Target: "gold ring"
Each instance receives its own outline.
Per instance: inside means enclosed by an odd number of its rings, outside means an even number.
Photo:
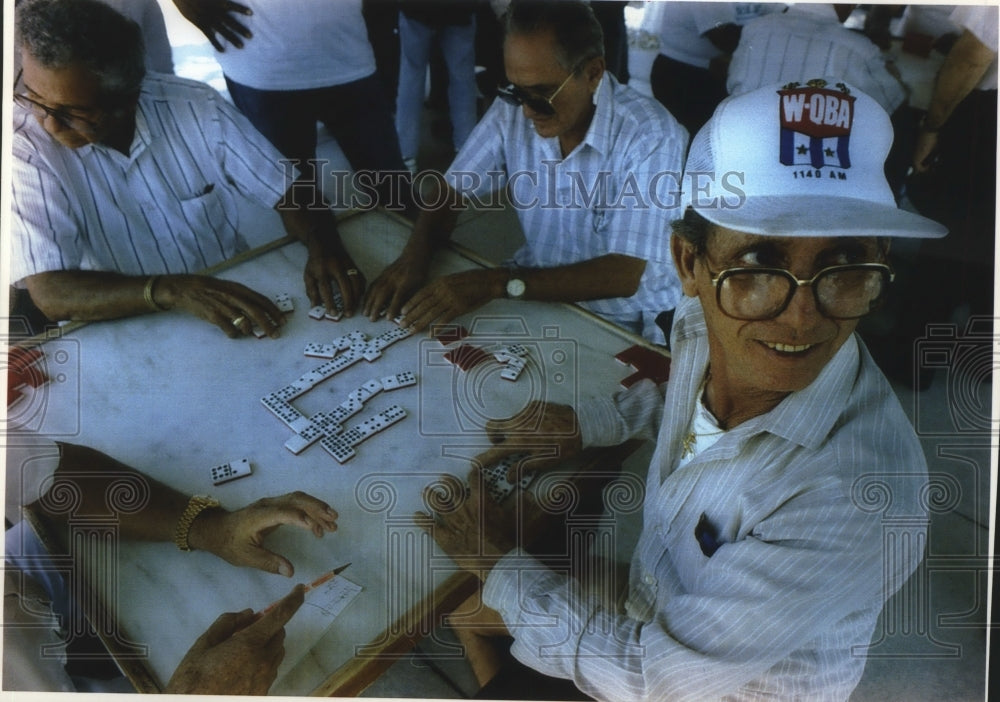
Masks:
[[[242,315],[232,318],[231,322],[234,327],[239,327],[246,321],[246,317]]]
[[[359,271],[355,268],[351,268],[346,271],[347,276],[354,276],[359,275]]]

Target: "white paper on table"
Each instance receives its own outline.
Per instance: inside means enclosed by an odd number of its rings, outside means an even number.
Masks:
[[[340,575],[338,575],[327,582],[306,593],[304,602],[285,626],[285,656],[279,668],[278,679],[282,678],[309,653],[330,627],[338,616],[358,594],[362,593],[363,587]]]

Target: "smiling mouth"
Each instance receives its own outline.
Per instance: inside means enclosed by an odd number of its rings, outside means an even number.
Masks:
[[[764,341],[763,344],[769,348],[780,353],[793,354],[803,353],[816,346],[816,344],[793,345],[780,343],[773,343]]]

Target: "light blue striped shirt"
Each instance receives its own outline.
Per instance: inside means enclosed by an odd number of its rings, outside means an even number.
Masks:
[[[28,110],[15,106],[13,147],[12,280],[47,271],[68,270],[114,271],[129,275],[195,272],[227,259],[247,246],[239,231],[236,197],[242,196],[270,209],[280,200],[288,185],[278,151],[233,107],[208,85],[172,76],[152,74],[145,79],[137,108],[135,133],[128,157],[108,146],[91,144],[72,150],[51,138]]]
[[[846,700],[863,672],[866,648],[885,600],[903,584],[922,558],[926,526],[926,462],[914,432],[884,377],[856,337],[850,337],[811,385],[788,396],[770,412],[736,426],[679,470],[675,470],[708,360],[708,337],[699,301],[687,299],[678,307],[672,341],[673,363],[664,401],[649,380],[592,410],[579,409],[580,427],[587,445],[612,445],[631,436],[658,437],[647,480],[642,532],[632,558],[628,598],[621,612],[582,597],[579,583],[517,550],[504,557],[486,580],[482,601],[500,612],[515,640],[512,651],[519,660],[549,675],[572,679],[581,690],[600,700]],[[717,531],[718,549],[706,556],[694,535],[702,514]]]
[[[514,256],[514,263],[526,267],[558,267],[611,254],[622,254],[647,261],[638,291],[631,297],[580,302],[581,306],[657,343],[666,340],[654,321],[658,313],[675,308],[682,291],[670,254],[670,221],[680,216],[677,209],[687,133],[659,103],[619,83],[606,72],[596,93],[596,110],[584,140],[563,160],[557,138],[540,138],[521,109],[497,99],[476,127],[446,174],[450,186],[473,201],[485,201],[490,194],[507,187],[509,202],[516,208],[527,243]]]

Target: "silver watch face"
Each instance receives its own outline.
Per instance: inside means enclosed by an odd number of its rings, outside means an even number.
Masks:
[[[516,278],[512,278],[507,283],[506,288],[507,296],[510,298],[519,298],[524,294],[526,287],[524,281]]]

